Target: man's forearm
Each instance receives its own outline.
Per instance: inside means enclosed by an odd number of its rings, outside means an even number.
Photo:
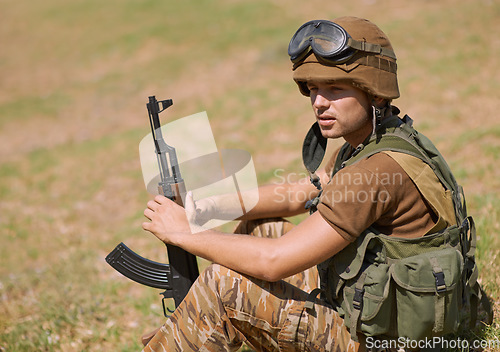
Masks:
[[[195,255],[251,276],[269,281],[276,279],[269,271],[263,268],[269,268],[272,258],[273,239],[224,233],[213,230],[208,230],[192,234],[184,234],[177,236],[176,245]]]
[[[307,182],[302,181],[295,183],[271,184],[259,187],[257,191],[255,190],[244,192],[240,195],[232,194],[215,196],[197,201],[197,206],[205,211],[202,216],[208,220],[212,218],[218,219],[229,220],[235,219],[242,220],[250,220],[263,218],[280,217],[288,217],[300,214],[306,212],[305,205],[308,200],[312,199],[318,194],[318,190]],[[246,211],[244,204],[250,204],[255,202],[254,198],[258,195],[258,200],[253,208]],[[245,209],[244,214],[240,216],[242,209]]]

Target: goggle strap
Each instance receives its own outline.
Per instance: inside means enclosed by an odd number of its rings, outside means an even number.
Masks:
[[[390,49],[382,47],[378,44],[374,44],[362,41],[358,41],[351,38],[348,38],[347,44],[351,47],[357,50],[373,53],[380,54],[383,56],[386,56],[396,60],[396,56],[394,52]]]
[[[295,59],[291,60],[294,64],[296,64],[304,60],[310,55],[314,52],[313,51],[310,46],[308,48],[301,53]]]
[[[394,62],[385,59],[372,56],[365,56],[353,61],[353,63],[357,63],[366,66],[368,66],[380,69],[395,74],[397,71],[397,64]]]
[[[385,59],[372,56],[364,56],[352,61],[350,61],[348,65],[358,64],[372,67],[380,69],[395,74],[397,71],[397,64],[394,62]],[[296,69],[304,63],[303,59],[293,64],[293,70]],[[347,64],[339,64],[335,62],[331,62],[331,65],[336,66],[342,66]],[[328,62],[327,58],[322,60]],[[313,52],[311,51],[309,54]]]

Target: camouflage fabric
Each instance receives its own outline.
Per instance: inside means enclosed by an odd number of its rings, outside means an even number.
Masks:
[[[259,237],[276,238],[282,236],[287,232],[291,230],[294,226],[292,223],[281,218],[267,218],[269,219],[264,219],[249,221],[241,221],[234,232],[240,234],[250,234]],[[307,292],[311,292],[315,288],[319,287],[319,275],[316,267],[314,267],[285,279],[283,280]]]
[[[278,282],[267,282],[243,275],[217,264],[211,264],[199,277],[184,300],[145,348],[144,352],[173,351],[237,351],[244,342],[257,351],[357,351],[360,345],[352,340],[338,313],[318,299],[311,310],[305,308],[311,290],[318,286],[318,276],[315,268]],[[250,233],[257,236],[272,237],[279,236],[287,232],[293,225],[281,220],[274,219],[269,221],[249,222],[242,222],[237,229],[236,233]]]

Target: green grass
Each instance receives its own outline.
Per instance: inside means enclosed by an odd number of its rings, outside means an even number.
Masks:
[[[498,277],[500,249],[500,176],[496,167],[500,153],[500,133],[497,119],[499,82],[494,76],[500,51],[497,38],[500,7],[496,2],[476,1],[415,2],[402,5],[394,0],[373,5],[361,0],[330,6],[318,0],[308,2],[224,1],[74,1],[50,0],[30,3],[8,0],[3,5],[0,60],[0,270],[0,351],[139,351],[139,336],[164,322],[157,290],[144,288],[119,276],[103,260],[120,240],[150,259],[166,261],[163,244],[141,230],[142,212],[149,195],[144,191],[137,146],[149,129],[145,105],[148,95],[175,99],[175,105],[162,116],[163,122],[206,110],[219,148],[242,148],[251,152],[261,182],[274,181],[276,168],[302,174],[300,155],[301,141],[312,122],[308,100],[300,96],[291,78],[286,46],[296,26],[312,18],[332,18],[349,13],[371,18],[387,31],[398,54],[402,97],[394,103],[415,119],[415,125],[436,142],[465,188],[470,213],[475,217],[479,235],[477,254],[481,283],[498,307],[500,282]],[[484,338],[500,336],[498,316],[492,326],[475,333]]]

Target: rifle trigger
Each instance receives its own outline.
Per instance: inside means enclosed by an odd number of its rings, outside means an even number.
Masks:
[[[171,310],[166,306],[165,301],[168,298],[172,298],[172,291],[168,290],[165,291],[160,293],[160,295],[163,295],[162,301],[162,305],[163,311],[165,317],[168,318],[171,316],[167,314],[167,310],[171,315],[174,311],[175,310]]]
[[[162,300],[162,305],[164,316],[167,318],[171,317],[170,316],[167,312],[171,314],[175,311],[173,310],[171,310],[166,306],[165,301],[166,297],[163,297]]]

